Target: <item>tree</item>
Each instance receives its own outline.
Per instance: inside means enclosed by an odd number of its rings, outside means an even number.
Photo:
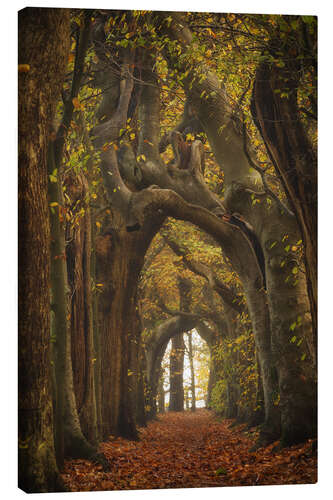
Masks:
[[[47,193],[47,152],[51,131],[51,124],[66,69],[69,47],[69,12],[65,9],[55,9],[27,8],[19,12],[19,216],[19,395],[19,487],[28,493],[58,491],[63,489],[58,473],[54,452],[52,406],[50,388],[50,252],[49,248],[50,234]],[[32,116],[34,121],[31,127]]]
[[[190,366],[191,378],[191,383],[190,387],[191,393],[191,411],[195,411],[196,407],[196,403],[195,384],[195,377],[193,357],[193,349],[192,334],[190,331],[187,335],[188,345],[188,354]]]
[[[170,355],[170,364],[169,368],[170,376],[170,392],[169,411],[184,411],[184,394],[183,379],[184,361],[185,347],[183,335],[182,333],[173,337],[172,339]]]
[[[87,188],[83,174],[73,177],[64,174],[64,151],[69,134],[77,97],[80,87],[90,34],[91,12],[86,10],[79,15],[76,27],[75,54],[70,83],[65,82],[62,91],[63,106],[59,124],[49,148],[48,168],[49,172],[49,198],[51,210],[51,263],[52,307],[54,314],[53,329],[55,373],[55,385],[56,401],[55,405],[56,427],[56,445],[58,465],[62,467],[65,455],[69,456],[92,457],[96,452],[96,410],[94,397],[92,360],[93,354],[91,296],[89,288],[90,276],[90,235],[89,208],[86,212],[85,218],[80,220],[73,207],[76,202],[85,213],[85,201],[80,199],[77,190],[84,197]],[[75,240],[77,233],[72,231],[68,220],[77,227],[86,223],[85,240],[88,245],[85,252],[80,248],[85,258],[85,308],[79,306],[82,295],[78,277],[73,275],[78,268],[74,269],[67,265],[67,257],[71,265],[71,248],[66,246],[65,227]],[[77,377],[73,377],[73,359],[77,369],[85,360],[85,399],[82,398]],[[77,288],[70,305],[68,300],[69,283]],[[78,403],[85,430],[85,437],[82,432],[78,410]],[[84,349],[83,359],[78,361],[77,356],[80,347]],[[84,340],[82,344],[82,323],[85,323]],[[80,252],[76,256],[76,266],[80,266],[79,262]],[[68,193],[63,193],[67,182]],[[89,443],[86,436],[90,438],[95,445]],[[71,351],[74,345],[78,350]],[[67,207],[64,200],[66,195]],[[70,87],[68,94],[66,87]],[[69,195],[73,198],[72,202]]]
[[[311,125],[317,121],[317,19],[313,16],[282,16],[270,28],[266,25],[270,38],[260,64],[257,68],[252,97],[253,101],[252,108],[253,119],[261,134],[273,164],[285,190],[301,231],[304,248],[304,256],[307,273],[307,282],[313,325],[313,338],[316,357],[317,335],[317,155],[314,140],[315,133]],[[309,83],[304,93],[304,82]]]
[[[264,188],[262,179],[257,170],[250,168],[248,155],[244,146],[244,137],[234,119],[238,111],[230,107],[225,90],[204,62],[194,67],[193,63],[194,51],[187,52],[188,56],[181,60],[177,56],[177,50],[185,50],[195,45],[195,40],[180,15],[176,14],[169,24],[168,33],[172,39],[178,41],[180,48],[170,51],[168,58],[169,64],[186,74],[182,81],[191,104],[195,109],[213,150],[216,160],[224,171],[225,192],[224,203],[229,211],[241,213],[252,225],[264,252],[270,327],[272,332],[271,345],[279,381],[282,434],[282,441],[286,444],[301,441],[316,432],[316,405],[315,370],[313,364],[315,360],[314,347],[307,289],[306,276],[299,269],[301,264],[297,257],[297,244],[301,238],[295,217],[275,199],[266,204],[260,201],[270,196]],[[256,313],[251,303],[245,279],[243,283],[252,320],[255,322]],[[272,368],[260,360],[264,381],[264,373]],[[292,334],[295,329],[297,334],[295,340]],[[268,216],[271,224],[265,224]]]
[[[202,176],[203,156],[202,142],[198,141],[194,142],[191,148],[191,157],[187,169],[167,169],[160,159],[159,152],[159,89],[156,83],[156,76],[152,70],[153,60],[149,54],[144,58],[145,66],[139,73],[148,85],[142,85],[137,117],[140,122],[140,130],[135,147],[136,155],[129,141],[121,138],[126,125],[133,84],[129,62],[132,56],[130,50],[121,50],[122,70],[118,76],[120,80],[118,100],[114,106],[114,95],[106,91],[101,105],[103,109],[115,110],[110,119],[106,119],[102,111],[97,114],[105,119],[93,129],[92,133],[95,149],[100,152],[102,173],[109,198],[113,208],[113,227],[117,220],[117,229],[112,231],[113,241],[113,254],[112,259],[118,276],[109,276],[108,281],[114,283],[114,289],[107,301],[115,309],[110,312],[109,321],[118,321],[121,308],[117,295],[121,301],[120,290],[127,290],[127,272],[119,274],[121,269],[126,269],[129,264],[116,262],[119,247],[119,258],[128,260],[131,264],[133,280],[127,295],[130,305],[135,302],[135,278],[141,270],[143,263],[142,256],[164,220],[166,214],[192,222],[211,234],[217,239],[246,284],[249,300],[256,304],[253,314],[259,314],[261,318],[266,309],[264,293],[260,289],[260,273],[247,239],[239,232],[225,225],[214,215],[207,210],[219,209],[224,210],[217,196],[208,189]],[[122,384],[126,384],[127,363],[126,356],[117,355],[117,359],[110,365],[108,356],[107,374],[103,377],[103,381],[109,388],[105,389],[105,401],[110,402],[112,395],[122,394],[123,399],[127,392],[125,387],[111,391],[109,398],[110,380],[122,380]],[[117,331],[117,344],[120,350],[119,338],[124,343],[123,352],[126,352],[130,328],[124,328],[122,320],[105,335],[105,346]],[[125,366],[121,370],[123,377],[111,376],[111,369],[121,362]],[[265,322],[261,320],[255,323],[265,336]],[[156,184],[164,189],[141,188]],[[115,405],[124,408],[129,406],[114,401]],[[119,410],[110,411],[112,416],[119,415]],[[135,190],[128,189],[128,181]],[[136,243],[132,251],[130,242]],[[139,246],[139,241],[144,241],[144,246]],[[105,106],[108,98],[110,103],[109,107]],[[202,204],[203,209],[198,206],[198,201]],[[124,416],[122,422],[129,421]],[[118,147],[119,136],[122,142]],[[127,332],[120,336],[119,331]],[[186,189],[191,183],[191,190]],[[247,255],[247,266],[244,260]],[[113,354],[117,351],[114,345]]]

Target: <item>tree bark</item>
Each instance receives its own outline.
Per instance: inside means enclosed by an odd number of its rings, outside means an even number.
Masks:
[[[54,355],[53,358],[55,370],[55,383],[54,387],[55,395],[55,444],[58,468],[62,469],[64,462],[64,441],[65,384],[66,340],[70,333],[67,319],[68,311],[67,292],[68,294],[67,281],[66,256],[64,230],[64,224],[60,221],[61,215],[61,208],[63,205],[62,188],[59,176],[56,182],[49,181],[48,192],[50,205],[56,205],[51,207],[50,219],[51,239],[51,304],[54,315],[53,322],[53,336],[54,346],[53,351]],[[49,143],[48,168],[49,175],[51,175],[55,168],[53,152],[53,143]]]
[[[194,363],[193,350],[192,337],[192,333],[188,333],[188,343],[189,347],[188,354],[190,366],[191,380],[191,386],[190,384],[191,392],[191,411],[195,411],[196,409],[196,403],[195,384],[195,380]]]
[[[52,299],[52,306],[54,313],[54,328],[56,344],[55,354],[56,392],[56,435],[58,448],[57,452],[59,463],[63,463],[64,456],[87,458],[94,454],[96,450],[87,440],[84,436],[81,429],[74,389],[71,347],[71,336],[69,316],[70,314],[69,293],[66,252],[65,235],[62,208],[64,206],[60,176],[56,183],[49,182],[49,198],[51,203],[58,203],[50,216],[52,232],[51,255]],[[50,144],[49,153],[49,169],[53,172],[54,160],[53,144]]]
[[[85,178],[82,174],[73,178],[67,177],[66,182],[67,193],[71,199],[72,217],[77,217],[77,222],[71,230],[70,226],[72,222],[68,224],[67,233],[68,244],[66,248],[68,280],[70,288],[71,342],[71,351],[73,371],[74,389],[82,431],[88,441],[97,444],[97,423],[94,374],[94,362],[95,358],[93,336],[93,316],[91,272],[91,221],[90,210],[85,201],[88,194],[88,186]],[[81,210],[85,211],[83,215],[78,214]]]
[[[165,400],[164,381],[164,377],[162,373],[160,377],[159,376],[158,389],[158,412],[163,414],[164,412],[165,414]]]
[[[301,120],[297,99],[297,94],[299,83],[300,70],[294,56],[289,55],[295,47],[284,46],[286,60],[288,61],[287,69],[262,63],[257,69],[253,92],[253,99],[252,112],[254,121],[259,130],[265,143],[269,155],[282,182],[289,201],[296,216],[301,233],[305,251],[305,258],[307,277],[307,285],[313,323],[313,340],[316,353],[317,349],[317,155],[307,135]],[[281,91],[284,87],[288,87],[288,98],[281,97]]]
[[[50,128],[65,72],[69,46],[69,11],[64,9],[27,8],[19,12],[19,169],[18,173],[19,195],[19,293],[18,297],[19,311],[19,401],[18,405],[19,413],[19,488],[29,493],[61,491],[63,487],[58,475],[54,448],[52,406],[50,390],[50,257],[49,243],[50,233],[48,214],[47,143],[51,132]]]
[[[133,407],[133,399],[130,394],[130,383],[129,379],[131,342],[135,341],[137,337],[137,322],[136,303],[138,277],[143,265],[145,253],[152,239],[160,227],[161,219],[148,223],[146,228],[136,232],[127,232],[125,227],[117,228],[117,217],[115,212],[113,218],[114,229],[110,229],[107,235],[99,238],[96,242],[98,283],[104,284],[99,298],[100,327],[101,343],[103,347],[101,355],[102,407],[102,435],[105,440],[110,435],[120,435],[127,438],[137,439],[137,432],[135,422],[135,407]]]
[[[183,376],[184,358],[185,346],[183,337],[183,333],[181,333],[172,338],[172,343],[170,355],[170,392],[169,411],[174,411],[179,412],[184,410],[184,399]]]

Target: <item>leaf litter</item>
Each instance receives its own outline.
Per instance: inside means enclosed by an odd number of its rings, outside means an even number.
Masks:
[[[148,423],[147,427],[140,429],[140,441],[131,441],[111,436],[109,441],[101,444],[99,451],[104,454],[109,463],[110,471],[104,472],[102,467],[87,460],[67,460],[61,477],[70,491],[89,491],[208,487],[292,484],[308,484],[317,482],[317,458],[310,440],[300,445],[279,449],[277,442],[250,453],[257,436],[254,428],[246,433],[244,425],[230,427],[234,420],[218,420],[213,413],[201,409],[194,412],[172,412],[161,415],[157,420]]]

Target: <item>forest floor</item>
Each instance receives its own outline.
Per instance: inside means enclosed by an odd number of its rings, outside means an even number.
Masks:
[[[62,476],[68,488],[73,491],[129,490],[144,489],[206,487],[253,485],[300,484],[315,483],[317,479],[316,455],[312,453],[311,440],[303,444],[279,450],[276,443],[252,453],[249,451],[254,444],[256,436],[255,432],[246,432],[243,426],[231,427],[232,420],[219,420],[208,410],[197,410],[196,412],[166,413],[140,430],[140,441],[133,442],[120,438],[112,438],[107,442],[101,444],[100,449],[109,461],[110,471],[104,472],[101,465],[97,465],[85,460],[75,460],[67,461]]]

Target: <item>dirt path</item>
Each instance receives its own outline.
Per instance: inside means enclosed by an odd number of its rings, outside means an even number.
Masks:
[[[230,428],[231,420],[217,421],[213,414],[205,410],[198,410],[194,415],[189,412],[165,414],[140,431],[140,441],[132,442],[117,438],[101,445],[101,449],[110,462],[110,472],[102,472],[101,467],[84,460],[74,460],[66,463],[63,478],[68,487],[73,491],[119,490],[126,489],[185,488],[193,487],[288,484],[316,483],[316,458],[311,452],[311,442],[272,453],[273,444],[254,453],[248,453],[254,442],[255,434],[241,432],[242,427]]]

